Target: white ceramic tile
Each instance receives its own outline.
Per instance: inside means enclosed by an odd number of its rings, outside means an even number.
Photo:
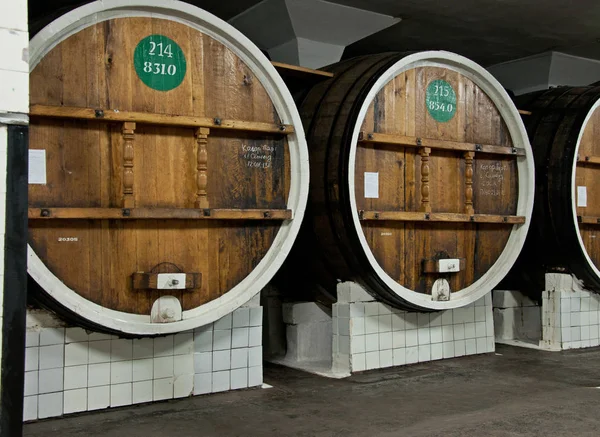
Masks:
[[[88,364],[88,358],[89,342],[76,342],[74,343],[70,343],[65,345],[64,354],[65,352],[65,366],[86,365]]]
[[[168,356],[164,357],[160,357],[154,358],[153,368],[154,372],[154,379],[158,379],[163,378],[172,377],[174,373],[174,360],[173,356]]]
[[[417,328],[421,328],[429,326],[430,320],[430,314],[428,313],[417,313]]]
[[[206,394],[211,393],[212,389],[212,377],[213,373],[203,373],[199,374],[194,374],[194,395]]]
[[[350,306],[350,317],[353,318],[361,318],[365,316],[365,304],[361,303],[351,303]]]
[[[460,323],[462,324],[456,324],[453,326],[454,332],[453,331],[454,339],[457,340],[464,340],[465,338],[465,324]]]
[[[38,396],[25,396],[24,399],[24,403],[23,420],[26,421],[36,420],[38,417]]]
[[[416,329],[413,329],[405,331],[406,335],[406,346],[409,347],[417,346],[418,344],[418,330]]]
[[[42,328],[40,332],[40,343],[39,341],[40,346],[46,346],[53,345],[64,344],[65,338],[65,328]]]
[[[384,368],[391,367],[393,364],[393,354],[392,349],[388,349],[390,350],[382,350],[380,351],[379,362],[380,368]]]
[[[373,334],[369,334],[364,336],[365,338],[365,351],[367,352],[378,351],[379,349],[379,335],[380,334],[377,333]]]
[[[405,328],[405,321],[403,315],[404,314],[395,313],[391,315],[392,325],[392,331],[403,331]]]
[[[477,353],[476,344],[476,339],[467,339],[465,342],[465,351],[466,355],[473,355]]]
[[[41,394],[45,393],[58,392],[63,391],[63,368],[55,368],[53,369],[40,370],[39,373],[38,392]]]
[[[89,341],[89,336],[87,332],[83,328],[75,327],[70,327],[65,329],[65,343],[85,342]]]
[[[183,374],[175,377],[173,384],[173,390],[175,398],[181,398],[190,396],[193,394],[194,384],[194,373],[190,374]],[[246,371],[246,369],[243,370]]]
[[[485,322],[486,308],[487,307],[481,306],[477,306],[479,307],[475,307],[475,322]]]
[[[374,316],[378,316],[379,314],[379,307],[377,302],[368,302],[364,304],[365,306],[365,317]]]
[[[392,338],[392,332],[383,332],[379,334],[379,350],[385,350],[392,349],[393,345]]]
[[[418,346],[413,346],[415,347],[409,347],[405,348],[406,354],[406,364],[408,364],[417,363],[419,358],[419,350]]]
[[[132,383],[126,383],[122,384],[110,385],[110,406],[113,407],[123,406],[132,404]]]
[[[173,378],[169,377],[170,378],[155,379],[153,382],[153,400],[155,401],[168,399],[172,399],[174,395]]]
[[[132,383],[132,400],[133,404],[136,404],[150,402],[153,400],[153,380],[146,380]]]
[[[110,404],[110,388],[109,384],[104,386],[92,387],[88,388],[88,411],[101,409],[108,408]]]
[[[332,325],[334,332],[340,335],[349,336],[350,334],[350,327],[351,319],[342,319],[336,318]]]
[[[397,348],[402,348],[406,346],[406,332],[404,331],[395,331],[393,332],[392,333],[392,346],[394,349]]]
[[[577,297],[572,297],[570,301],[571,305],[571,312],[579,312],[581,307],[581,298]]]
[[[431,345],[431,360],[438,360],[443,358],[443,343],[436,343]]]
[[[195,332],[194,335],[194,348],[195,352],[209,352],[213,350],[213,330],[205,330],[207,331]]]
[[[260,366],[249,367],[248,372],[248,387],[254,387],[259,386],[263,384],[263,370],[262,365]]]
[[[365,317],[365,333],[367,334],[371,334],[378,333],[379,331],[379,316],[369,316]]]
[[[150,380],[153,379],[154,371],[154,358],[146,358],[144,359],[133,360],[132,365],[132,380],[133,382]]]
[[[391,332],[392,330],[392,314],[390,313],[391,314],[379,315],[378,318],[378,332]]]
[[[231,377],[230,386],[231,390],[240,389],[248,387],[248,368],[242,368],[238,369],[231,370],[230,379]]]
[[[219,392],[226,391],[230,389],[230,370],[223,371],[213,372],[212,391],[215,392]]]
[[[367,352],[366,355],[366,368],[367,370],[380,368],[380,364],[379,351],[376,351],[372,352]]]
[[[477,354],[486,353],[488,352],[487,342],[487,338],[477,338],[476,341],[476,352]]]
[[[62,368],[64,364],[64,345],[60,345],[42,346],[39,349],[39,370],[45,369]]]
[[[406,349],[404,348],[396,348],[392,350],[393,356],[393,365],[396,366],[405,365],[406,363]]]
[[[169,335],[164,337],[158,337],[154,339],[154,357],[166,357],[174,355],[174,340],[173,336]]]
[[[200,353],[194,353],[194,369],[196,374],[211,372],[212,370],[212,358],[213,352],[204,352]]]
[[[580,315],[580,322],[581,326],[589,326],[590,322],[590,313],[588,312],[581,312]]]
[[[213,351],[213,360],[212,367],[214,372],[226,370],[229,370],[231,366],[231,350],[225,350],[223,351]]]
[[[363,335],[355,335],[351,337],[351,353],[353,354],[364,353],[365,351],[365,336]]]
[[[465,346],[465,340],[457,340],[454,342],[455,350],[455,356],[464,356],[466,352]]]
[[[40,337],[40,333],[37,331],[28,331],[30,332],[26,332],[26,347],[30,347],[39,346]],[[36,406],[36,415],[37,413],[37,404]]]
[[[463,308],[463,314],[464,322],[467,323],[474,323],[475,321],[475,307],[471,306],[469,306]]]
[[[442,324],[443,326],[448,325],[452,325],[453,323],[453,315],[452,310],[442,311]]]
[[[221,350],[227,350],[231,349],[232,330],[214,330],[214,338],[213,349],[214,351]]]
[[[431,313],[430,316],[430,321],[429,326],[432,327],[442,326],[442,314],[440,313]]]
[[[446,342],[442,343],[443,355],[443,359],[449,358],[453,358],[455,355],[455,348],[453,340],[448,342]]]
[[[250,328],[246,327],[242,328],[233,328],[232,333],[231,348],[243,348],[248,347],[249,333]]]
[[[38,370],[39,364],[39,347],[29,347],[31,348],[26,348],[25,353],[25,371]]]
[[[443,328],[440,324],[440,326],[435,326],[430,328],[430,337],[431,343],[441,343],[443,340],[443,336],[442,334]]]
[[[92,364],[105,363],[110,362],[111,340],[102,340],[98,341],[90,341],[89,348],[89,363]],[[90,338],[92,335],[90,333]]]
[[[262,343],[262,327],[258,326],[260,327],[251,327],[249,330],[249,346],[251,347],[256,346],[260,346]],[[349,335],[349,332],[345,333],[341,333],[344,335]],[[348,326],[349,328],[349,326],[348,322],[343,326]]]
[[[351,318],[350,323],[351,335],[364,335],[365,333],[365,318],[363,317],[360,317],[356,318]]]
[[[430,328],[425,327],[421,327],[417,329],[418,343],[420,345],[427,345],[431,343],[430,332]]]
[[[366,354],[364,353],[359,353],[355,354],[352,354],[352,362],[351,360],[352,367],[352,371],[357,371],[355,372],[367,370],[366,369]]]
[[[130,359],[129,361],[119,361],[111,363],[111,385],[127,383],[132,382],[133,378],[133,363]]]
[[[52,417],[56,417],[63,414],[63,392],[58,392],[54,393],[44,394],[39,395],[38,400],[38,418],[41,419]]]
[[[194,346],[193,333],[191,332],[185,332],[174,335],[174,355],[188,355],[192,354],[194,350]]]
[[[72,366],[64,368],[64,390],[69,390],[85,388],[88,386],[88,365],[81,365],[79,366]],[[86,401],[84,405],[88,405]]]
[[[179,376],[189,374],[194,374],[194,359],[193,355],[176,355],[174,358],[174,376]]]
[[[38,387],[38,371],[30,371],[25,373],[24,384],[24,396],[31,396],[39,394]]]
[[[585,296],[587,297],[582,297],[581,300],[580,311],[585,312],[591,311],[590,310],[591,304],[589,296]]]
[[[262,352],[262,347],[253,347],[248,349],[248,367],[262,366],[262,359],[263,361]]]
[[[246,368],[248,367],[248,348],[241,348],[239,349],[233,349],[231,352],[231,369]]]
[[[89,341],[94,341],[109,340],[115,337],[109,334],[108,334],[96,332],[91,332],[89,335]]]
[[[67,414],[79,412],[86,411],[87,407],[87,388],[79,388],[81,389],[69,390],[64,390],[64,414]]]
[[[133,359],[142,359],[153,358],[154,354],[154,338],[143,338],[141,339],[137,339],[133,340]]]
[[[114,362],[119,361],[132,360],[133,355],[132,350],[133,352],[132,340],[124,339],[112,339],[111,342],[111,361]]]
[[[420,345],[418,346],[418,350],[419,362],[423,362],[430,361],[431,359],[431,346],[430,344],[426,344],[424,345]]]
[[[350,305],[348,304],[343,303],[339,303],[336,305],[337,309],[337,317],[346,319],[350,318]]]
[[[232,328],[232,314],[229,314],[214,322],[214,329],[217,330],[228,330]]]
[[[233,324],[233,328],[246,327],[250,326],[250,308],[239,308],[233,312],[233,316],[232,320]]]
[[[262,326],[263,311],[263,307],[258,307],[254,308],[250,308],[250,326]]]
[[[473,339],[476,337],[475,330],[475,323],[470,323],[470,322],[464,324],[465,339]]]
[[[110,363],[100,363],[98,364],[90,364],[88,367],[88,387],[102,386],[110,384]]]

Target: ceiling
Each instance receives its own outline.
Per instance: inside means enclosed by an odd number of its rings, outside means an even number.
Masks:
[[[347,47],[343,57],[386,51],[401,51],[431,49],[449,50],[466,56],[485,66],[552,50],[600,60],[600,0],[579,0],[575,1],[551,0],[328,0],[331,2],[403,18],[401,22],[355,43]],[[30,27],[32,35],[57,16],[80,4],[89,2],[84,0],[30,0]],[[189,0],[189,2],[227,20],[260,2],[260,0]]]

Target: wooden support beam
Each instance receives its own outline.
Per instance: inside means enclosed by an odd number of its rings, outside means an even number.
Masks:
[[[334,73],[318,70],[308,68],[289,64],[279,62],[271,61],[271,63],[279,72],[287,75],[300,77],[315,76],[319,76],[325,79],[334,77]]]
[[[578,222],[584,224],[600,224],[600,217],[592,216],[578,216]]]
[[[419,150],[421,158],[421,205],[420,210],[424,212],[430,212],[431,210],[430,200],[429,195],[430,193],[429,180],[430,171],[429,162],[430,151],[432,150],[426,147]]]
[[[532,112],[531,111],[523,110],[518,110],[518,113],[522,115],[532,115]]]
[[[501,146],[480,144],[442,140],[400,135],[361,132],[359,135],[359,142],[366,143],[396,145],[404,147],[414,147],[418,149],[423,148],[450,150],[469,152],[478,152],[482,153],[506,155],[521,156],[525,156],[525,149]]]
[[[579,164],[600,165],[600,156],[589,156],[579,157],[578,155],[577,160],[577,164]]]
[[[28,216],[29,220],[46,219],[190,219],[256,220],[290,220],[293,215],[291,210],[281,209],[195,209],[173,208],[74,208],[51,207],[47,208],[28,208]]]
[[[521,224],[525,223],[525,216],[499,215],[477,214],[472,215],[455,213],[429,213],[417,212],[395,211],[359,211],[359,218],[362,220],[375,220],[429,222],[454,222],[465,223],[469,222],[476,223],[494,223]]]
[[[197,196],[195,203],[195,207],[204,209],[209,207],[207,192],[207,167],[208,157],[207,150],[208,136],[211,130],[207,128],[198,128],[195,133],[198,148],[197,153]]]
[[[266,123],[249,121],[202,117],[122,111],[114,109],[101,109],[74,107],[36,105],[30,105],[30,116],[91,120],[96,120],[110,122],[132,122],[142,124],[196,128],[205,127],[205,128],[222,129],[274,134],[288,135],[294,132],[294,126],[290,125]]]
[[[135,205],[135,201],[133,193],[134,177],[134,144],[136,123],[132,122],[123,122],[122,135],[124,140],[123,151],[123,208],[133,208]]]
[[[464,152],[465,164],[465,214],[474,215],[473,198],[473,162],[475,154],[474,152]]]

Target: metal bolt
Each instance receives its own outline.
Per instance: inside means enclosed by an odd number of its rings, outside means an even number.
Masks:
[[[214,124],[218,126],[220,126],[222,121],[220,118],[214,118]]]
[[[41,217],[49,217],[50,215],[50,211],[47,209],[42,209],[41,212]]]
[[[265,211],[263,214],[264,218],[270,218],[271,216],[271,215],[269,211]]]
[[[475,150],[477,151],[481,151],[482,149],[482,145],[480,144],[475,144]]]
[[[375,220],[376,219],[379,219],[379,213],[376,212],[374,215]]]
[[[179,280],[175,279],[174,278],[171,282],[173,286],[175,286],[179,284]]]
[[[286,130],[286,126],[284,125],[280,125],[279,128],[280,132],[281,130],[282,132]]]
[[[96,118],[100,118],[104,117],[104,111],[101,109],[96,109],[95,112],[95,116]]]
[[[373,138],[374,138],[372,133],[369,133],[367,136],[367,137],[369,140],[373,140]]]
[[[126,208],[122,210],[122,215],[125,217],[129,217],[131,213],[130,209]]]
[[[209,209],[205,209],[203,210],[203,214],[206,218],[207,217],[211,216],[211,210]]]

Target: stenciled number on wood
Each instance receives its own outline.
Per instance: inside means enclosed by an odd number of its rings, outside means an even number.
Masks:
[[[171,39],[163,35],[154,34],[142,39],[138,44],[134,52],[134,66],[137,74],[144,84],[153,89],[160,91],[169,91],[179,86],[185,77],[186,69],[186,61],[184,53],[177,43]]]
[[[426,105],[429,113],[433,119],[439,122],[447,122],[453,118],[456,112],[456,94],[451,84],[444,80],[439,79],[431,82],[428,86],[426,92]]]
[[[58,237],[57,241],[60,242],[78,242],[78,237]]]

